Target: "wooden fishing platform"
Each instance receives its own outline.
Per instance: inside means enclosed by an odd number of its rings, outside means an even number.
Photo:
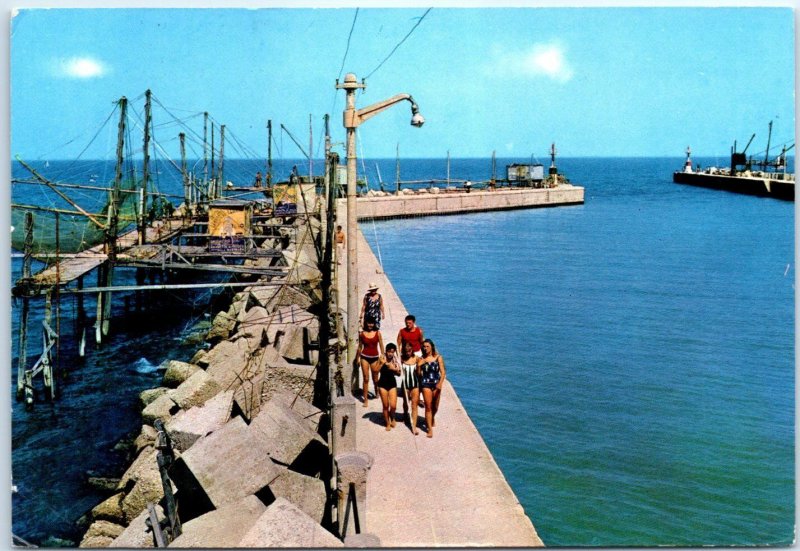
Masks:
[[[92,271],[108,260],[108,256],[104,251],[104,245],[98,245],[89,249],[61,259],[55,264],[38,273],[31,276],[27,283],[28,287],[35,287],[45,288],[57,285],[64,286]],[[163,243],[167,242],[177,235],[184,227],[184,220],[172,218],[159,222],[153,227],[148,227],[146,235],[149,242],[156,243]],[[138,242],[138,231],[134,229],[119,237],[117,241],[117,249],[121,254],[135,246]],[[22,282],[17,282],[15,289],[20,286]],[[153,248],[153,257],[158,249]]]

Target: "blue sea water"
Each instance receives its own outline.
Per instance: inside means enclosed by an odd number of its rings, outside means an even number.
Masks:
[[[671,172],[681,166],[682,159],[564,159],[559,168],[575,183],[586,187],[586,203],[578,206],[362,223],[363,228],[403,301],[446,358],[450,380],[510,484],[547,546],[706,545],[786,544],[792,540],[794,524],[794,203],[672,184]],[[61,364],[69,372],[58,403],[38,404],[32,413],[15,401],[12,420],[12,466],[18,491],[12,498],[14,533],[38,543],[48,535],[78,538],[73,521],[103,498],[84,484],[86,470],[123,470],[120,454],[111,450],[117,440],[140,425],[136,394],[160,381],[156,367],[167,358],[186,359],[194,350],[182,341],[192,323],[209,311],[207,297],[186,298],[183,307],[139,317],[117,306],[111,341],[77,359],[70,325],[64,322]],[[402,160],[402,179],[444,178],[446,160]],[[487,180],[492,168],[489,159],[453,159],[451,177]],[[366,163],[370,187],[377,187],[375,162],[383,175],[394,174],[394,159]],[[225,161],[232,178],[249,179],[258,165]],[[162,190],[180,194],[179,179],[169,180],[166,167]],[[12,353],[17,353],[15,309]],[[497,167],[528,159],[501,159]],[[708,167],[716,159],[694,159]],[[281,163],[285,175],[295,162]]]
[[[578,206],[362,223],[362,229],[375,250],[379,246],[384,268],[404,303],[447,360],[449,379],[547,546],[759,545],[791,543],[794,531],[794,203],[672,184],[670,173],[681,165],[681,159],[564,159],[560,168],[573,182],[586,187],[585,205]],[[460,170],[470,173],[466,160]]]

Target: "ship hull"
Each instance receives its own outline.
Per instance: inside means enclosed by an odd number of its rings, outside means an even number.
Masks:
[[[794,201],[794,181],[769,178],[738,176],[732,176],[720,174],[692,173],[679,171],[673,173],[673,182],[758,196],[771,197],[784,200]]]

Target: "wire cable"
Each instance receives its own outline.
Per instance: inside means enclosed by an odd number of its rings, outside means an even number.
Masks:
[[[383,61],[371,72],[364,78],[367,79],[373,75],[395,52],[409,37],[414,31],[422,22],[427,15],[433,8],[428,8],[425,13],[421,16],[417,22],[401,41],[395,46]]]

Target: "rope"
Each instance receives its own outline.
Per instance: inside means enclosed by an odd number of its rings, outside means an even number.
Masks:
[[[433,8],[428,8],[425,13],[421,16],[417,22],[401,41],[395,46],[383,61],[371,72],[364,78],[367,79],[375,73],[395,52],[405,41],[421,23],[427,15],[431,10]]]

